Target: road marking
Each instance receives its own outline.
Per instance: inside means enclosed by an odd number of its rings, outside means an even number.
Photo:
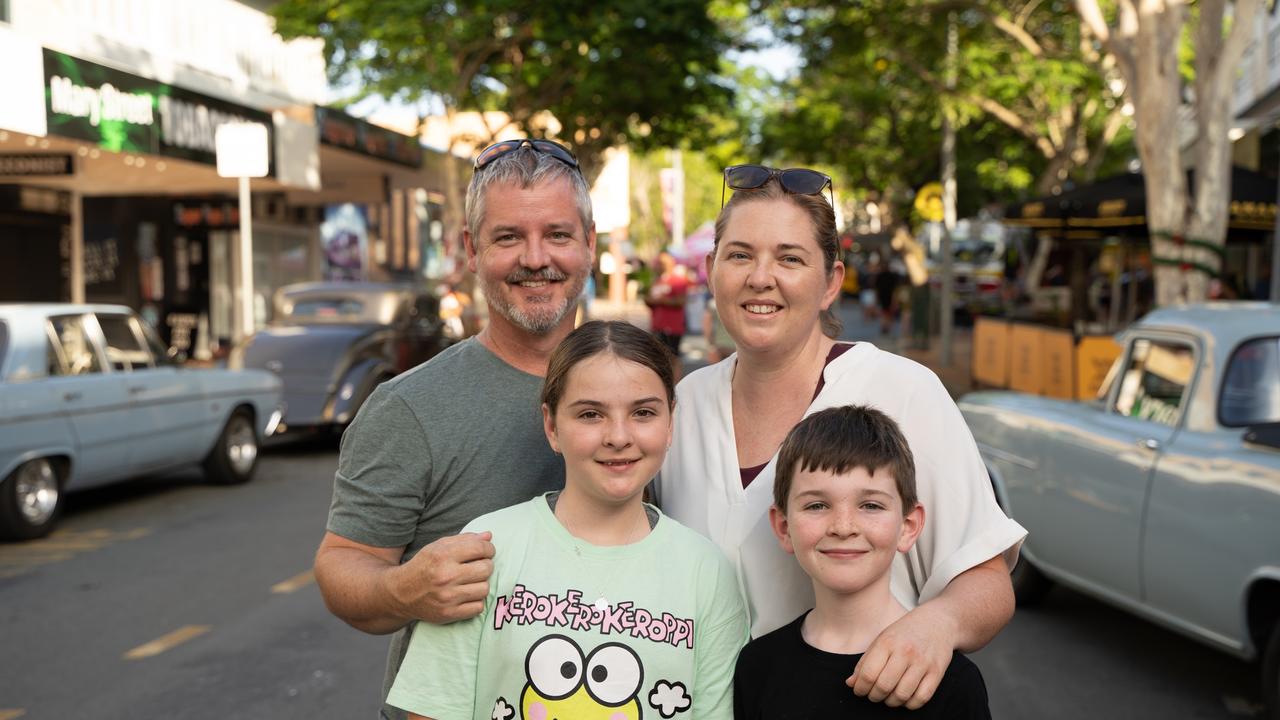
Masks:
[[[15,577],[33,568],[43,565],[69,560],[77,554],[97,551],[107,546],[121,542],[138,539],[151,533],[151,528],[139,527],[119,531],[105,528],[78,531],[58,530],[46,538],[13,544],[0,545],[0,579]]]
[[[271,592],[277,594],[290,593],[315,582],[314,570],[307,570],[286,580],[276,584],[271,587]]]
[[[0,720],[15,720],[25,715],[26,711],[23,709],[0,709]]]
[[[167,634],[157,639],[139,646],[125,653],[123,658],[129,660],[145,659],[162,653],[182,643],[206,633],[211,630],[211,626],[193,625],[188,625]]]

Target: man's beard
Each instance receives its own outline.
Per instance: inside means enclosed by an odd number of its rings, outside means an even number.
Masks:
[[[500,281],[494,282],[482,277],[481,284],[485,295],[492,309],[513,324],[529,333],[540,335],[548,333],[558,326],[568,313],[576,308],[576,302],[585,284],[585,273],[574,278],[550,267],[546,267],[535,271],[520,268]],[[531,299],[525,308],[519,307],[509,299],[510,285],[531,280],[544,280],[550,282],[565,281],[563,298],[557,303],[552,299]]]

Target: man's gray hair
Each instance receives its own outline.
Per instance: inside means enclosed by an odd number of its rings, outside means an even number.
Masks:
[[[485,216],[487,190],[492,185],[506,183],[516,184],[523,189],[551,180],[566,179],[570,184],[582,223],[585,241],[586,234],[592,226],[592,208],[588,185],[579,170],[548,154],[540,152],[527,145],[497,157],[488,166],[474,172],[467,191],[465,206],[467,227],[474,241],[478,238],[479,229]]]

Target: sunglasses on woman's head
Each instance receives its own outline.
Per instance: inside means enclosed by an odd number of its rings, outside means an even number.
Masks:
[[[794,194],[809,195],[820,195],[824,189],[832,187],[831,178],[825,174],[808,168],[797,168],[777,169],[760,165],[735,165],[725,169],[723,177],[722,194],[722,209],[724,205],[724,190],[726,186],[735,190],[747,190],[761,188],[772,179],[776,177],[784,191]],[[834,206],[833,191],[831,201]]]
[[[572,152],[562,145],[553,141],[536,139],[523,138],[497,142],[485,148],[476,158],[474,164],[474,171],[482,170],[501,156],[527,145],[535,151],[552,157],[575,169],[580,169],[578,160]]]

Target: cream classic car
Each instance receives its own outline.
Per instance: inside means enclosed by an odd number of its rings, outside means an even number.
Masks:
[[[1156,310],[1119,336],[1123,349],[1094,402],[1081,403],[1006,392],[981,391],[963,397],[959,405],[977,441],[1001,505],[1030,532],[1013,578],[1020,605],[1034,603],[1054,582],[1066,585],[1245,659],[1262,660],[1264,691],[1272,718],[1280,717],[1277,689],[1280,678],[1280,305],[1257,303],[1214,303]]]

